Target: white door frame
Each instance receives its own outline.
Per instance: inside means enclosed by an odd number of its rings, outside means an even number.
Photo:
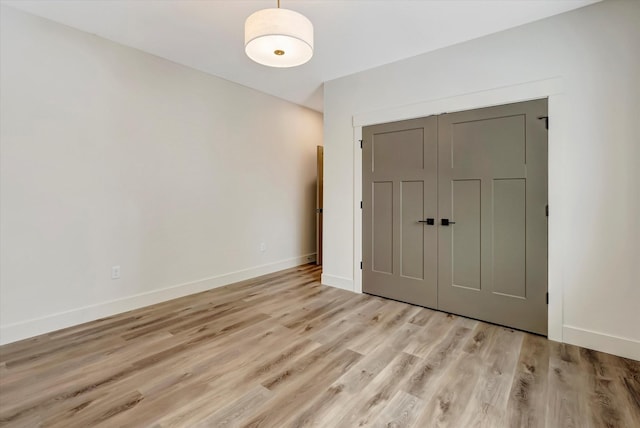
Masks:
[[[413,104],[353,115],[354,161],[354,287],[355,292],[362,293],[362,272],[360,268],[362,257],[362,213],[360,207],[362,196],[362,153],[360,147],[363,126],[429,116],[450,112],[461,111],[544,98],[548,98],[548,114],[551,119],[548,136],[548,196],[550,211],[548,222],[548,286],[549,294],[548,319],[548,339],[563,342],[563,257],[565,245],[563,230],[565,209],[562,196],[564,192],[563,166],[564,162],[564,119],[568,113],[565,108],[563,79],[559,77],[470,93]]]

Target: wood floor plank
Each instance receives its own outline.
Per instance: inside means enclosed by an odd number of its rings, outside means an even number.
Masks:
[[[580,391],[587,387],[583,376],[580,376],[580,357],[578,348],[571,345],[552,342],[550,346],[549,379],[549,387],[546,423],[547,427],[561,426],[569,428],[578,428],[588,426],[589,422],[586,416],[588,403],[581,395]]]
[[[446,372],[453,362],[456,361],[460,351],[465,341],[472,332],[469,328],[462,326],[454,326],[449,334],[440,341],[418,366],[403,388],[407,392],[413,395],[426,400],[433,392],[440,379]]]
[[[337,380],[326,390],[314,400],[292,421],[291,425],[297,427],[320,426],[332,423],[337,424],[335,408],[337,403],[350,401],[368,387],[369,383],[389,364],[395,355],[394,349],[386,346],[381,346],[363,358]]]
[[[350,346],[350,348],[363,354],[367,354],[387,340],[388,336],[394,336],[413,316],[417,314],[420,308],[405,304],[393,301],[388,301],[388,305],[381,308],[367,323],[368,334],[353,342]]]
[[[640,362],[622,358],[622,359],[612,356],[611,356],[613,360],[618,362],[619,366],[619,379],[621,383],[624,397],[625,408],[628,409],[629,416],[634,426],[640,427]]]
[[[407,379],[414,368],[420,359],[412,355],[401,352],[394,357],[391,363],[376,376],[365,390],[359,394],[334,416],[339,422],[333,426],[348,427],[356,427],[371,426],[376,423],[378,415],[382,412],[393,397],[399,390],[403,382]]]
[[[580,363],[586,375],[586,379],[587,387],[590,392],[587,406],[592,426],[598,426],[613,427],[624,426],[624,422],[633,412],[628,412],[625,404],[629,404],[627,400],[620,396],[624,389],[621,385],[617,384],[618,380],[614,366],[611,364],[609,355],[586,349],[579,349]]]
[[[5,427],[165,427],[340,427],[379,426],[434,427],[640,427],[640,362],[549,341],[541,337],[432,310],[320,285],[320,267],[305,265],[87,323],[0,347],[0,426]]]
[[[404,351],[413,355],[423,358],[430,353],[435,346],[444,338],[448,336],[449,331],[455,326],[457,318],[456,316],[440,312],[435,312],[426,323],[420,331],[406,347]]]
[[[401,428],[413,426],[421,411],[424,405],[424,401],[401,390],[394,395],[394,396],[382,412],[375,422],[374,427],[380,428],[395,427]],[[419,424],[418,422],[418,426],[425,426]]]
[[[482,374],[482,357],[478,354],[460,353],[450,358],[456,358],[456,361],[449,365],[440,378],[431,382],[430,388],[423,394],[425,405],[421,410],[417,426],[426,426],[430,424],[440,427],[454,427],[463,426],[460,422],[471,404],[472,393]]]
[[[327,358],[327,363],[322,365],[319,370],[309,370],[310,378],[300,378],[294,379],[286,384],[279,379],[276,384],[269,382],[265,387],[272,391],[284,391],[266,405],[261,406],[261,411],[242,426],[247,427],[272,426],[288,426],[287,421],[297,418],[297,411],[326,388],[333,382],[357,363],[362,355],[349,349],[345,349],[331,358]]]
[[[197,423],[196,428],[205,428],[214,426],[219,428],[234,427],[240,426],[240,420],[249,419],[254,415],[258,408],[274,396],[274,393],[259,385],[253,389],[236,401],[214,413],[210,416]]]
[[[547,402],[546,398],[549,362],[549,344],[547,340],[539,336],[531,335],[526,335],[523,342],[517,367],[511,389],[507,410],[507,416],[508,426],[514,426],[531,428],[536,427],[544,427],[546,422]]]
[[[464,346],[463,351],[472,355],[479,355],[483,362],[479,364],[481,372],[480,378],[476,385],[468,405],[465,409],[460,421],[460,426],[492,428],[498,424],[503,426],[507,423],[502,421],[505,414],[521,346],[523,341],[524,333],[503,327],[486,324],[479,324],[472,337]]]
[[[271,367],[264,373],[260,370],[260,359],[259,348],[249,353],[241,356],[234,361],[219,361],[217,357],[210,359],[208,364],[201,368],[196,366],[189,368],[187,372],[189,376],[182,382],[146,394],[145,401],[140,404],[139,413],[141,414],[138,422],[134,426],[148,425],[152,422],[162,421],[165,425],[176,425],[180,426],[189,421],[196,423],[199,418],[205,418],[212,413],[226,406],[230,406],[257,385],[259,381],[267,376]],[[277,357],[278,361],[283,362],[295,356],[314,349],[318,345],[304,339],[301,343],[295,343],[288,349],[284,350],[285,357]],[[272,360],[276,358],[275,353],[282,351],[266,342],[261,343],[271,351],[261,352],[264,357]],[[243,377],[243,373],[258,373],[257,375]],[[284,336],[276,336],[275,340],[282,341]],[[188,406],[182,404],[186,399]],[[157,410],[164,411],[165,415]],[[116,426],[118,421],[114,419]]]

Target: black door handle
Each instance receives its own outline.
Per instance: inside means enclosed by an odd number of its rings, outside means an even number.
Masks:
[[[449,219],[444,218],[442,219],[441,220],[441,225],[444,226],[449,226],[451,224],[455,224],[455,222],[454,221],[450,221]]]
[[[417,222],[422,223],[426,223],[428,225],[433,225],[435,224],[435,220],[432,218],[428,218],[425,220],[420,220]]]

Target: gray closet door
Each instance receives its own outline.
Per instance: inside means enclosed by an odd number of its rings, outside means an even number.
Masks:
[[[370,126],[363,129],[363,291],[369,293],[423,306],[437,308],[437,226],[427,224],[426,218],[437,219],[437,117],[429,117],[420,119]]]
[[[541,334],[547,334],[547,219],[545,211],[547,200],[547,133],[544,120],[538,120],[538,116],[547,116],[547,99],[526,102],[438,116],[439,166],[439,246],[438,309]],[[442,225],[442,218],[454,222],[448,226]]]

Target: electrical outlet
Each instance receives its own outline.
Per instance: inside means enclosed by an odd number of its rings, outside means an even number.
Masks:
[[[111,278],[114,279],[120,279],[121,275],[121,270],[119,265],[115,266],[112,266],[111,274]]]
[[[261,242],[259,248],[261,252],[265,252],[266,250],[266,243],[262,242],[262,244]]]

